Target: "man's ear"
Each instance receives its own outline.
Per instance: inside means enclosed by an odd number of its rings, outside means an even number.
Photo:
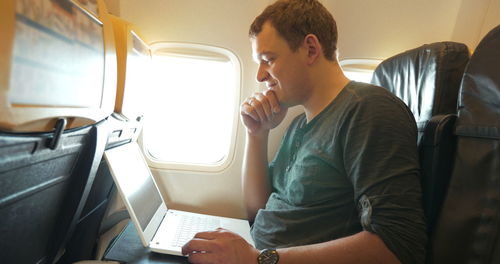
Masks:
[[[321,45],[319,42],[318,38],[313,34],[309,34],[304,38],[304,42],[303,44],[306,49],[307,53],[307,58],[308,64],[313,64],[320,56],[323,53]]]

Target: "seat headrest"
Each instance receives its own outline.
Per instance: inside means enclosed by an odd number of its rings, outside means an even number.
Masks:
[[[465,71],[460,91],[458,106],[459,115],[455,132],[457,135],[500,139],[500,26],[497,26],[486,35],[481,41],[477,47],[468,64]]]
[[[376,68],[373,76],[372,83],[386,88],[405,102],[413,113],[418,126],[419,130],[422,131],[427,121],[434,115],[441,114],[456,113],[456,109],[458,93],[459,88],[464,69],[469,59],[470,54],[466,45],[461,43],[451,42],[437,42],[406,51],[385,60]]]

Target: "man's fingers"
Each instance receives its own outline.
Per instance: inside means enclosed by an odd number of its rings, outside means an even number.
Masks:
[[[242,105],[241,112],[252,117],[256,121],[267,121],[272,120],[273,116],[277,109],[279,109],[279,104],[276,97],[274,93],[269,94],[272,96],[267,96],[266,93],[256,93],[251,97],[247,98]]]
[[[189,263],[197,264],[200,263],[214,263],[213,258],[214,258],[214,254],[210,253],[195,252],[190,254],[189,253],[188,259]]]
[[[241,236],[222,228],[219,228],[214,231],[202,232],[196,234],[194,238],[182,247],[182,254],[187,255],[190,263],[198,263],[202,264],[215,263],[242,263],[238,260],[245,259],[249,256],[253,256],[256,250],[249,245]]]
[[[218,228],[214,231],[209,231],[199,232],[195,234],[194,238],[196,238],[208,240],[212,240],[218,237],[221,230],[224,230],[220,228]]]
[[[198,253],[204,252],[207,253],[212,252],[213,250],[212,240],[203,239],[199,238],[193,238],[193,239],[186,243],[182,248],[182,254],[185,255],[189,255],[193,253],[193,252]]]
[[[265,115],[266,119],[264,120],[271,120],[273,116],[273,112],[271,108],[270,102],[269,102],[268,98],[261,93],[259,93],[255,94],[256,101],[257,99],[260,104],[261,105],[259,105]]]
[[[287,111],[287,108],[280,105],[278,98],[274,91],[269,90],[262,93],[256,93],[252,96],[248,98],[241,104],[240,109],[241,118],[248,131],[251,133],[272,129],[280,123],[286,115]]]
[[[281,106],[275,92],[271,91],[272,90],[268,90],[264,92],[264,94],[267,98],[269,101],[269,103],[273,113],[279,113],[281,110]]]
[[[182,249],[183,254],[185,255],[189,254],[193,252],[210,252],[214,250],[215,245],[212,240],[213,240],[224,235],[225,229],[221,228],[217,228],[215,231],[211,231],[199,232],[195,234],[194,238],[183,246]]]
[[[248,105],[250,105],[251,109],[251,111],[257,114],[259,118],[259,121],[266,121],[267,119],[265,112],[263,108],[263,103],[258,99],[254,96],[248,99]]]
[[[254,107],[253,107],[247,103],[244,103],[241,107],[241,114],[244,115],[251,117],[254,121],[260,122],[261,120],[258,114],[254,109]]]

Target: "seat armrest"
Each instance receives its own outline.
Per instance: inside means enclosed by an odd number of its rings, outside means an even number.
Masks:
[[[429,235],[433,232],[434,224],[438,216],[443,202],[446,195],[453,167],[453,159],[456,147],[456,137],[453,133],[457,115],[453,114],[438,115],[431,118],[425,126],[422,140],[420,148],[420,158],[422,177],[423,201],[424,209],[427,221]]]

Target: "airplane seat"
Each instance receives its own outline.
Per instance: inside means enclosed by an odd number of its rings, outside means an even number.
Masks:
[[[460,83],[465,66],[469,59],[469,51],[465,44],[453,42],[435,42],[437,43],[427,44],[414,49],[409,50],[391,57],[381,62],[375,70],[371,82],[376,85],[386,88],[405,102],[412,112],[416,120],[419,133],[418,142],[420,142],[426,123],[433,116],[440,114],[445,114],[456,113],[456,105]]]
[[[71,231],[75,215],[81,212],[83,203],[88,195],[89,185],[93,180],[96,170],[95,164],[103,154],[105,141],[103,137],[106,133],[102,122],[92,125],[64,130],[64,125],[58,127],[55,132],[19,133],[0,131],[0,187],[0,232],[2,236],[0,243],[0,258],[7,263],[51,263],[57,259],[64,245],[66,238]]]
[[[461,43],[451,42],[437,42],[406,51],[385,60],[376,68],[373,76],[372,83],[386,88],[405,102],[413,113],[417,123],[419,152],[422,174],[423,204],[428,227],[428,233],[432,232],[434,223],[445,195],[451,171],[451,163],[455,145],[452,130],[456,117],[456,108],[458,92],[465,67],[469,59],[469,52],[467,46]]]
[[[85,1],[89,9],[82,6],[84,1],[0,1],[0,115],[0,263],[23,263],[51,264],[60,261],[66,252],[66,247],[76,228],[81,215],[86,212],[85,208],[109,134],[107,119],[112,112],[115,99],[116,65],[112,59],[117,55],[109,38],[112,34],[112,29],[106,21],[101,21],[97,13],[106,11],[103,0]]]
[[[467,65],[461,86],[458,104],[458,116],[454,130],[457,139],[457,143],[452,174],[447,195],[435,228],[434,235],[431,239],[431,249],[429,263],[500,263],[500,193],[500,51],[500,26],[497,26],[482,39]]]

